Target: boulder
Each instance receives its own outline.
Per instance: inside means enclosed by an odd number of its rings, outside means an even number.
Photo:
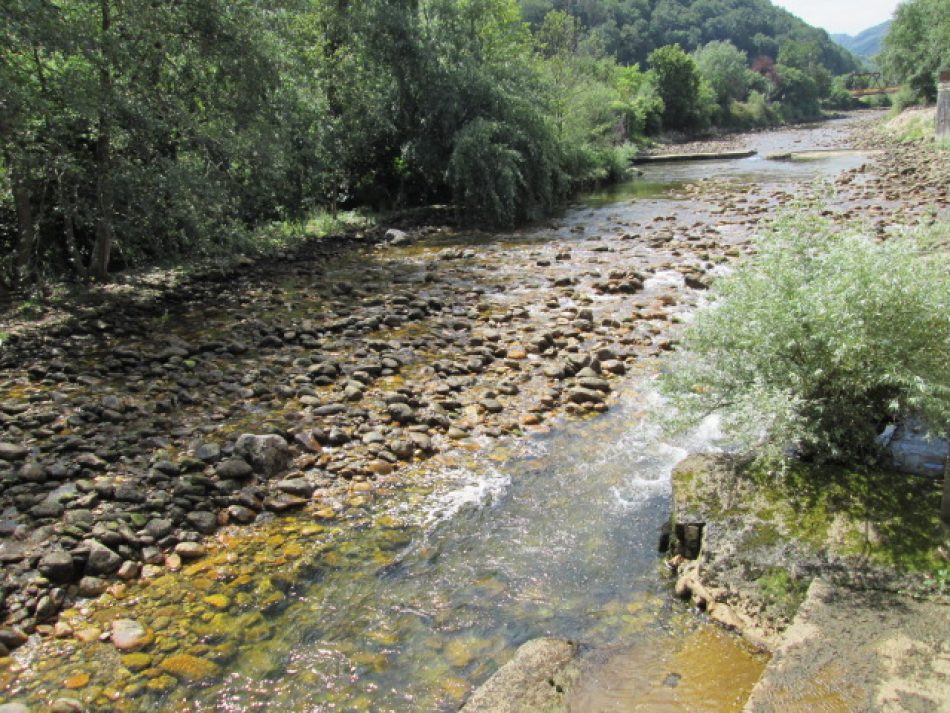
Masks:
[[[243,458],[251,465],[255,472],[268,477],[276,475],[289,466],[292,456],[287,440],[276,434],[257,435],[253,434],[242,434],[237,440],[234,450],[235,454]]]

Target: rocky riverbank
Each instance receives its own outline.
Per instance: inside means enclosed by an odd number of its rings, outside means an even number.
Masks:
[[[720,266],[748,251],[750,231],[794,195],[785,190],[712,179],[679,189],[674,198],[689,201],[689,212],[668,206],[650,215],[589,225],[582,211],[548,226],[504,236],[462,233],[441,226],[423,227],[351,248],[319,241],[287,259],[238,265],[219,275],[207,274],[144,303],[120,294],[106,306],[40,330],[2,329],[22,335],[4,343],[0,364],[0,559],[4,566],[0,657],[35,636],[78,638],[86,634],[57,619],[59,610],[130,581],[154,582],[170,571],[199,564],[215,531],[303,509],[319,524],[346,523],[410,465],[452,448],[479,448],[492,439],[542,428],[556,415],[598,412],[609,408],[618,378],[673,346],[675,323],[694,306]],[[946,210],[946,187],[918,155],[895,149],[877,167],[851,170],[837,180],[844,196],[840,217],[870,214],[883,228],[899,220],[927,219],[933,202]],[[128,685],[142,691],[136,676],[168,686],[188,678],[174,657],[199,655],[161,650],[143,673],[131,672]],[[69,680],[90,704],[111,705],[86,678]],[[97,632],[120,644],[126,624]],[[4,657],[5,682],[16,680],[16,663]],[[894,202],[873,199],[880,192],[900,192]]]

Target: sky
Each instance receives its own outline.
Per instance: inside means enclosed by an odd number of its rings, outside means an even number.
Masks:
[[[824,29],[831,33],[839,33],[855,35],[864,30],[879,24],[891,18],[900,0],[772,0],[773,4],[785,8],[810,24]]]

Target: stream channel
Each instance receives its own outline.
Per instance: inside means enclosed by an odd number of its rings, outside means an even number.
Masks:
[[[220,535],[208,558],[62,616],[92,641],[47,641],[16,652],[20,675],[0,674],[8,699],[34,706],[67,694],[85,702],[88,710],[161,711],[453,711],[526,641],[539,636],[557,636],[620,655],[604,657],[572,707],[582,711],[739,710],[768,659],[735,637],[708,624],[673,598],[657,542],[670,508],[670,470],[689,449],[709,447],[712,429],[669,443],[649,415],[657,400],[651,385],[658,363],[646,358],[615,385],[609,411],[586,418],[562,417],[536,433],[457,448],[411,467],[347,521],[322,521],[309,514],[276,518]],[[587,198],[551,226],[487,239],[494,249],[541,248],[590,236],[621,219],[642,222],[673,212],[681,222],[719,223],[715,209],[690,199],[683,188],[702,180],[718,179],[791,193],[815,177],[829,178],[864,163],[863,156],[845,154],[804,162],[777,162],[761,158],[768,153],[840,144],[847,121],[829,125],[750,135],[747,143],[761,153],[750,159],[648,166],[638,181]],[[146,654],[123,654],[97,633],[122,616],[144,622],[155,639]],[[450,246],[486,248],[483,234],[474,245],[464,236],[437,236],[401,251],[406,260]],[[152,670],[156,658],[172,656],[186,633],[201,641],[163,670]],[[660,272],[649,283],[677,279]]]

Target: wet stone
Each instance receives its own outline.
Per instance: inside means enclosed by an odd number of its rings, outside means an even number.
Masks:
[[[50,705],[49,713],[82,713],[86,710],[81,701],[74,698],[64,698],[56,698]]]
[[[197,559],[203,557],[207,552],[206,548],[202,544],[195,542],[180,542],[175,547],[175,554],[185,560]]]
[[[300,497],[284,493],[282,493],[274,497],[264,499],[264,508],[269,511],[278,513],[302,507],[307,504],[308,500]]]
[[[187,654],[174,654],[160,662],[159,667],[178,679],[190,682],[200,682],[217,676],[220,672],[220,667],[212,661]]]
[[[14,461],[23,460],[30,451],[26,447],[16,444],[8,442],[0,442],[0,460],[9,461]]]
[[[302,497],[309,498],[315,489],[315,485],[303,478],[295,478],[279,481],[276,485],[277,489],[285,493]]]
[[[150,637],[146,629],[139,623],[130,619],[119,619],[112,622],[111,633],[111,639],[115,647],[122,651],[132,651],[142,647],[149,643]]]
[[[30,713],[30,709],[24,704],[13,702],[15,703],[8,703],[0,704],[0,713]]]

